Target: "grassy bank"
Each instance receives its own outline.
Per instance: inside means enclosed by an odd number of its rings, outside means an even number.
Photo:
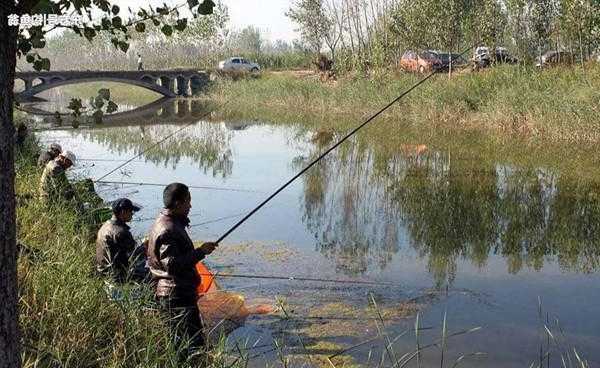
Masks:
[[[130,286],[123,290],[123,297],[119,300],[110,300],[105,289],[104,281],[95,275],[93,265],[95,250],[93,229],[82,222],[80,216],[68,205],[47,208],[35,198],[40,172],[35,166],[35,153],[39,151],[36,142],[30,141],[27,147],[18,154],[16,183],[18,196],[17,221],[19,239],[24,245],[21,249],[19,261],[20,322],[24,346],[23,355],[24,367],[159,367],[183,366],[176,362],[177,352],[171,341],[166,324],[152,302],[152,292],[149,286]],[[218,367],[221,361],[217,358],[212,366]]]
[[[373,133],[393,142],[399,135],[388,134],[397,129],[399,123],[406,125],[441,130],[464,131],[476,131],[499,137],[509,136],[553,142],[584,143],[596,143],[600,141],[600,65],[590,64],[584,71],[581,67],[552,69],[540,71],[532,68],[515,66],[498,67],[478,73],[459,73],[449,79],[447,75],[437,75],[387,112],[375,128],[369,128]],[[322,83],[314,76],[299,77],[288,74],[266,74],[261,78],[233,82],[223,81],[213,88],[211,97],[223,101],[234,98],[227,106],[228,111],[245,111],[248,118],[254,113],[259,120],[265,109],[283,115],[315,117],[330,116],[328,126],[335,129],[343,129],[383,107],[420,78],[416,75],[390,72],[369,79],[346,76],[333,83]]]

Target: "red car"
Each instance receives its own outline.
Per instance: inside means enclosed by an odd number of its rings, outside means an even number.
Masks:
[[[401,68],[407,71],[423,73],[440,70],[444,68],[444,64],[440,57],[436,52],[428,50],[420,53],[408,50],[403,55],[400,61]]]

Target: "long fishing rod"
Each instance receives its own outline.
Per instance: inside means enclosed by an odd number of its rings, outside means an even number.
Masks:
[[[361,129],[388,109],[393,105],[432,77],[437,72],[433,71],[431,73],[412,86],[399,96],[351,131],[339,141],[315,159],[302,170],[284,184],[237,223],[233,226],[215,242],[218,244],[234,231],[267,203],[313,166],[344,142],[351,137]],[[456,57],[457,58],[466,53],[471,48],[468,48]],[[449,61],[452,62],[452,56]]]
[[[130,185],[134,186],[153,186],[166,187],[167,184],[154,183],[140,182],[113,181],[96,180],[95,183],[104,184]],[[252,190],[240,189],[223,187],[205,186],[188,186],[188,188],[193,189],[200,189],[222,191],[244,192],[253,193],[261,193],[260,191]]]
[[[191,126],[197,124],[197,119],[185,125],[181,128],[170,134],[166,136],[146,149],[142,150],[140,153],[126,161],[122,164],[113,169],[101,177],[93,182],[98,182],[104,179],[113,173],[127,165],[145,154],[150,151],[177,134]],[[198,120],[202,119],[216,111],[221,109],[232,100],[228,100],[215,108],[200,116]]]

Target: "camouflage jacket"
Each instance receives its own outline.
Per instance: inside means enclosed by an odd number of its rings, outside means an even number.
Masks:
[[[39,192],[40,199],[47,202],[53,202],[59,200],[72,200],[75,196],[75,192],[65,173],[65,169],[58,164],[54,159],[47,164],[44,170],[40,181]]]
[[[46,165],[57,157],[58,156],[49,151],[45,151],[40,154],[40,155],[37,162],[38,166],[44,168]]]

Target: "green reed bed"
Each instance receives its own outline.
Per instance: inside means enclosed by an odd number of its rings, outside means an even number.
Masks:
[[[489,132],[498,136],[510,135],[551,141],[589,143],[600,141],[600,65],[588,64],[584,70],[580,67],[539,70],[532,67],[512,66],[497,67],[477,73],[462,71],[449,78],[444,74],[437,75],[384,115],[392,122],[403,121],[409,124],[455,130],[471,130]],[[358,119],[378,110],[418,80],[420,76],[403,73],[385,72],[371,78],[343,76],[336,82],[322,83],[317,76],[296,76],[284,73],[271,74],[265,73],[262,78],[237,81],[220,80],[213,88],[211,97],[220,100],[234,99],[227,107],[230,111],[243,110],[252,111],[266,108],[286,113],[292,110],[297,114],[333,115]],[[354,120],[338,119],[336,126],[343,127]]]

